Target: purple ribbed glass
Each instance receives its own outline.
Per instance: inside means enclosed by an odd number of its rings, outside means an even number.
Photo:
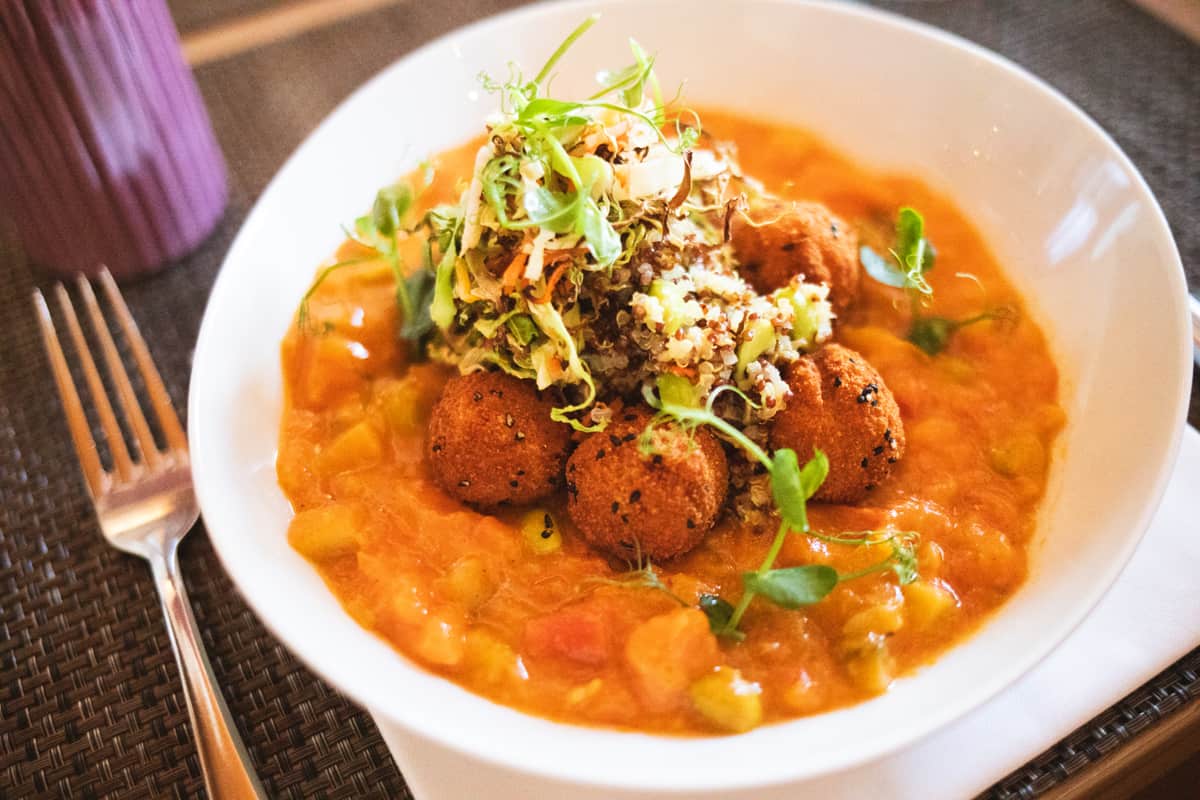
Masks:
[[[0,0],[0,213],[12,219],[28,257],[43,268],[59,274],[95,273],[103,263],[119,278],[146,273],[188,253],[211,232],[226,205],[227,189],[224,163],[196,85],[182,58],[177,34],[163,0]]]

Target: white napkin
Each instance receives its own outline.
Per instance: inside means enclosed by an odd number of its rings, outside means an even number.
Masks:
[[[1200,644],[1200,506],[1200,434],[1189,428],[1185,434],[1177,465],[1160,508],[1138,550],[1118,580],[1080,627],[1035,669],[987,704],[916,744],[884,758],[796,786],[752,792],[755,800],[883,798],[932,800],[973,797],[1083,725]],[[606,797],[600,790],[531,788],[522,778],[473,764],[465,770],[461,757],[413,740],[376,716],[377,725],[402,768],[409,767],[411,788],[420,800],[446,800],[478,796],[482,786],[492,798],[531,798]],[[620,793],[621,798],[651,797],[640,793]]]

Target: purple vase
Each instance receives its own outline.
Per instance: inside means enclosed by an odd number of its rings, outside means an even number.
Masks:
[[[177,33],[163,0],[0,0],[0,214],[10,218],[30,259],[54,274],[94,273],[105,264],[117,278],[148,273],[189,252],[211,232],[226,205],[227,189],[224,163],[196,85],[181,56]]]

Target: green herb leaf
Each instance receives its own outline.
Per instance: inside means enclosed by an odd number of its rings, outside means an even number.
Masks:
[[[453,274],[457,257],[455,248],[452,244],[443,254],[437,268],[433,298],[430,307],[430,315],[432,322],[442,330],[447,330],[453,322],[455,314],[455,305],[453,289]]]
[[[892,262],[885,259],[868,246],[864,245],[860,247],[860,262],[869,276],[879,283],[897,288],[904,288],[907,284],[907,275]]]
[[[922,275],[933,268],[936,256],[934,249],[924,235],[924,220],[920,213],[910,207],[902,207],[899,212],[896,227],[897,238],[895,252],[909,275]]]
[[[421,341],[432,328],[431,309],[435,285],[435,275],[427,269],[421,269],[404,279],[411,311],[401,322],[400,337],[413,343]]]
[[[809,530],[806,503],[819,488],[828,474],[829,462],[824,453],[818,449],[814,450],[814,456],[801,469],[796,454],[791,448],[780,448],[773,453],[770,472],[773,497],[783,519],[789,528],[803,533]]]
[[[882,284],[899,288],[903,288],[926,295],[932,294],[932,288],[923,276],[934,267],[936,252],[932,244],[924,235],[924,220],[920,213],[910,207],[902,207],[897,216],[895,245],[891,252],[895,263],[890,262],[865,245],[860,248],[860,261],[870,277]]]
[[[958,322],[944,317],[931,316],[914,318],[912,322],[906,338],[927,354],[933,356],[937,355],[943,351],[947,345],[951,336],[960,326]]]
[[[578,231],[584,238],[598,265],[607,267],[614,263],[621,253],[622,245],[620,237],[594,200],[588,197],[581,202],[578,224]]]
[[[538,328],[531,318],[526,315],[520,314],[510,317],[507,321],[507,327],[514,338],[520,345],[525,346],[529,345],[538,334]]]
[[[730,628],[730,622],[734,612],[734,607],[727,601],[717,595],[707,594],[701,594],[698,600],[698,606],[708,619],[710,629],[714,634],[732,637],[738,639],[744,639],[744,634],[734,628]]]
[[[794,609],[819,602],[835,588],[839,581],[838,572],[828,565],[813,564],[801,566],[744,573],[743,580],[747,590],[762,596],[780,607]]]
[[[401,221],[411,206],[413,199],[413,192],[410,186],[405,182],[398,183],[381,189],[377,193],[370,218],[374,231],[385,237],[393,237],[400,229]]]

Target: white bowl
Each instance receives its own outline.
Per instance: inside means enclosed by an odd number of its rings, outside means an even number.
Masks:
[[[1110,138],[1064,97],[1016,66],[962,40],[886,14],[851,6],[755,1],[698,3],[659,1],[535,6],[460,29],[404,58],[357,91],[295,153],[266,190],[231,248],[211,297],[197,346],[189,406],[196,486],[210,538],[239,589],[270,630],[319,675],[433,752],[449,750],[504,768],[527,787],[544,778],[565,786],[729,796],[734,790],[793,782],[860,763],[912,742],[985,701],[1039,661],[1083,619],[1121,570],[1136,546],[1164,489],[1183,427],[1191,358],[1182,269],[1166,223],[1143,178]],[[279,343],[317,264],[340,243],[339,225],[364,210],[378,186],[415,166],[421,158],[475,135],[495,99],[478,91],[477,72],[503,73],[510,58],[536,69],[556,43],[591,10],[605,15],[561,63],[554,92],[571,96],[588,90],[597,67],[621,64],[629,34],[657,54],[664,86],[687,77],[688,100],[801,124],[868,165],[918,175],[952,197],[981,230],[1047,332],[1062,372],[1061,393],[1070,421],[1056,457],[1028,584],[977,635],[881,697],[854,707],[726,738],[680,739],[568,726],[531,717],[487,701],[420,669],[349,619],[311,567],[285,541],[290,509],[276,482],[274,464],[281,395]]]

